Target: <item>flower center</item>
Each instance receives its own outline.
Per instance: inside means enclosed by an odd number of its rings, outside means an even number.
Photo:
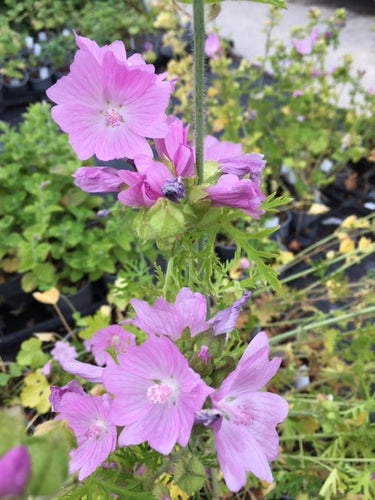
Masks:
[[[106,426],[104,422],[99,420],[95,420],[95,421],[87,430],[85,434],[86,438],[99,439],[106,431]]]
[[[156,384],[152,386],[150,386],[147,390],[147,398],[150,403],[157,404],[163,404],[167,403],[170,395],[172,391],[171,390],[167,384],[163,383],[159,384]]]
[[[233,407],[232,409],[233,419],[233,423],[236,425],[241,425],[248,426],[252,424],[253,420],[250,409],[243,405],[238,406],[235,411]]]
[[[117,335],[113,335],[111,339],[111,346],[116,348],[117,347],[120,345],[120,341],[121,341],[120,337]]]
[[[124,120],[123,116],[117,111],[113,108],[111,110],[107,110],[105,114],[106,126],[116,127],[120,125]]]

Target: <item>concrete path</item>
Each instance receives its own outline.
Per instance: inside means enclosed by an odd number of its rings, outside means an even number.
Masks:
[[[337,50],[329,54],[327,61],[328,68],[335,66],[337,61],[345,54],[352,54],[354,58],[354,69],[367,70],[362,80],[365,88],[375,88],[375,32],[373,28],[375,24],[375,2],[371,0],[342,0],[341,2],[333,0],[322,0],[315,3],[308,0],[286,0],[288,10],[280,11],[282,15],[282,20],[273,33],[274,38],[280,39],[285,43],[290,43],[290,30],[292,26],[303,25],[308,21],[306,15],[310,7],[315,6],[321,10],[321,19],[328,19],[339,6],[350,7],[357,10],[348,10],[347,24],[341,31],[340,44]],[[221,3],[222,10],[215,22],[219,29],[222,36],[230,38],[234,41],[234,49],[237,54],[255,63],[257,58],[264,54],[265,35],[262,31],[266,20],[268,5],[245,1],[225,1]],[[209,24],[207,30],[211,29]]]

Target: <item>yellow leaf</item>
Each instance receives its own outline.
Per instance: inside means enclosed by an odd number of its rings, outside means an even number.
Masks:
[[[48,304],[52,305],[57,303],[59,299],[60,295],[58,290],[56,288],[52,288],[44,292],[35,292],[33,293],[33,297],[39,302],[44,304]]]
[[[51,342],[55,340],[55,334],[51,332],[39,332],[41,333],[36,333],[33,335],[43,342]]]
[[[327,213],[330,209],[326,206],[322,204],[318,203],[313,203],[310,207],[308,211],[308,214],[311,215],[319,215]]]
[[[189,499],[189,495],[172,482],[168,482],[170,478],[170,475],[164,474],[161,477],[161,482],[166,485],[169,491],[170,500],[187,500]]]
[[[40,369],[36,372],[26,376],[24,380],[25,385],[21,392],[20,397],[21,402],[23,406],[36,409],[38,413],[42,414],[48,412],[50,408],[49,398],[50,392],[50,388],[47,380],[45,376],[40,373]]]

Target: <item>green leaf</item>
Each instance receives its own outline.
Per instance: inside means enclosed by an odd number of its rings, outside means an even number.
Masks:
[[[83,318],[83,321],[88,325],[77,334],[81,339],[86,340],[90,339],[94,333],[101,329],[105,328],[109,325],[111,320],[110,312],[108,309],[100,308],[95,314],[94,316],[88,316]]]
[[[0,457],[9,449],[23,442],[25,437],[25,431],[24,418],[20,407],[11,407],[13,408],[1,409],[0,412]]]
[[[43,436],[35,436],[26,444],[31,457],[32,467],[31,477],[28,482],[27,495],[50,495],[56,492],[66,479],[68,474],[68,462],[69,442],[65,431],[61,428],[57,427]]]
[[[174,482],[185,492],[191,495],[195,492],[199,491],[202,487],[206,479],[205,468],[197,457],[190,454],[187,454],[176,464],[174,474]]]
[[[25,341],[21,344],[21,348],[17,356],[17,363],[22,366],[29,366],[33,369],[44,366],[43,365],[47,362],[49,358],[41,349],[42,342],[36,338],[32,338]]]
[[[145,240],[154,239],[155,241],[175,238],[184,231],[185,223],[185,219],[180,206],[160,197],[157,202],[149,209],[142,209],[134,220],[134,228],[140,238]]]

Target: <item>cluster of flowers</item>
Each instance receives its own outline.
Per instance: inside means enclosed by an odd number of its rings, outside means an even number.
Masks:
[[[117,427],[122,427],[117,443],[121,447],[148,442],[150,447],[165,455],[170,454],[177,442],[182,448],[187,445],[194,425],[212,426],[219,464],[228,488],[237,492],[246,482],[246,471],[250,471],[259,478],[270,483],[273,479],[268,462],[275,460],[278,454],[278,436],[274,426],[284,420],[289,407],[283,398],[273,393],[259,391],[275,374],[281,362],[280,358],[268,359],[269,351],[268,339],[264,332],[259,333],[248,346],[234,371],[227,376],[218,389],[210,388],[190,366],[176,344],[183,333],[188,332],[192,339],[205,331],[211,339],[234,330],[241,307],[250,297],[248,291],[228,308],[206,321],[206,300],[204,295],[182,288],[172,304],[159,297],[152,306],[138,299],[132,299],[131,304],[135,312],[135,317],[124,321],[133,324],[148,336],[141,345],[136,345],[135,336],[118,325],[113,325],[96,332],[84,346],[92,352],[96,365],[88,364],[75,360],[76,352],[67,344],[58,346],[52,354],[60,361],[64,370],[92,382],[101,383],[107,392],[101,396],[89,396],[75,379],[62,388],[52,387],[50,399],[53,411],[60,413],[55,419],[65,419],[75,434],[78,448],[71,450],[70,473],[78,471],[80,481],[94,472],[116,448]],[[210,362],[210,347],[203,345],[196,354],[206,364]],[[209,395],[211,406],[204,403]]]
[[[93,354],[96,365],[76,361],[76,351],[68,344],[57,344],[52,354],[65,370],[90,382],[102,384],[105,392],[102,396],[89,396],[75,379],[62,388],[52,387],[50,399],[53,411],[58,412],[57,418],[66,420],[76,436],[77,448],[71,451],[70,472],[79,471],[80,481],[94,472],[116,448],[148,442],[149,446],[167,456],[176,444],[186,447],[194,424],[212,427],[219,464],[229,489],[237,491],[245,484],[247,471],[268,482],[273,482],[269,463],[278,456],[278,438],[275,428],[287,415],[287,403],[278,395],[259,391],[274,375],[281,363],[279,358],[268,361],[269,349],[266,333],[261,332],[249,345],[235,368],[216,389],[206,385],[193,361],[212,367],[216,363],[211,348],[215,341],[235,328],[240,309],[250,294],[246,292],[227,309],[207,320],[206,297],[183,287],[172,304],[159,297],[152,306],[138,299],[130,301],[136,317],[124,321],[146,334],[146,340],[138,346],[135,335],[119,325],[113,325],[95,333],[85,346]],[[205,137],[204,158],[208,165],[205,185],[197,186],[194,145],[188,139],[189,127],[173,116],[166,117],[165,112],[175,82],[166,80],[166,74],[156,76],[154,66],[145,63],[139,53],[127,58],[124,45],[118,41],[100,48],[94,41],[75,35],[78,48],[69,73],[48,90],[48,97],[57,104],[52,109],[52,117],[69,136],[69,142],[80,160],[85,160],[94,155],[100,160],[126,159],[133,169],[116,169],[109,167],[81,167],[74,175],[76,185],[86,192],[117,192],[118,200],[126,206],[150,209],[160,200],[178,206],[203,202],[208,206],[237,208],[253,218],[259,218],[264,197],[260,187],[260,176],[265,163],[260,154],[242,154],[241,145],[222,142],[211,136]],[[190,338],[189,352],[184,356],[183,341]],[[198,196],[188,196],[192,186],[201,190]],[[153,139],[156,158],[146,138]],[[208,338],[207,343],[195,340]],[[121,431],[117,440],[117,426]]]
[[[173,116],[165,117],[165,111],[175,82],[165,80],[166,74],[156,75],[154,66],[145,62],[139,53],[127,58],[123,43],[117,40],[108,46],[99,47],[94,41],[75,35],[78,49],[68,75],[62,78],[46,92],[48,96],[57,105],[52,108],[52,117],[69,136],[69,142],[80,160],[85,160],[95,155],[100,160],[127,159],[134,163],[134,171],[109,167],[81,167],[74,175],[76,185],[86,192],[118,192],[118,200],[125,206],[150,208],[162,197],[176,204],[187,196],[186,190],[192,183],[187,181],[195,176],[194,164],[195,158],[194,148],[188,138],[189,127]],[[263,212],[259,208],[265,197],[259,187],[261,172],[265,164],[260,154],[242,154],[242,145],[222,142],[208,135],[205,140],[204,160],[218,163],[217,173],[212,183],[205,186],[200,201],[210,201],[212,207],[235,207],[254,218],[258,218]],[[153,152],[146,137],[153,139],[159,162],[153,159]]]

